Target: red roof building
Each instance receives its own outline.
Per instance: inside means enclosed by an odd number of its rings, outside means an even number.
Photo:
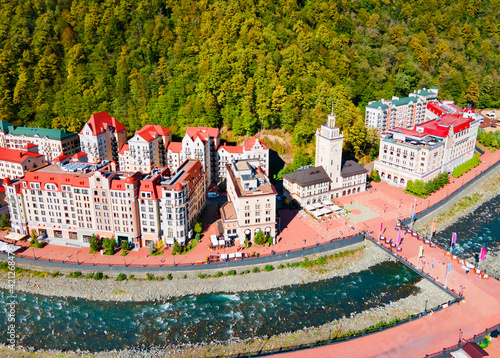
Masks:
[[[8,177],[12,179],[19,177],[23,177],[27,171],[41,166],[46,163],[44,155],[30,151],[11,149],[0,147],[0,179]]]

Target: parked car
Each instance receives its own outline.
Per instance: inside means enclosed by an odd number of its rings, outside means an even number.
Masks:
[[[214,192],[209,192],[208,194],[208,198],[215,198],[219,197],[219,194]]]

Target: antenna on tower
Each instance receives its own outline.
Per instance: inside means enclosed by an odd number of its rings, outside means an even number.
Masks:
[[[333,115],[334,102],[332,100],[332,106],[331,115]]]

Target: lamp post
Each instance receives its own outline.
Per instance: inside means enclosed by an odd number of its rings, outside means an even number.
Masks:
[[[35,249],[33,246],[33,252],[34,260],[36,260]]]
[[[76,258],[77,262],[77,265],[79,265],[78,254],[78,249],[75,249]]]
[[[428,299],[425,301],[425,305],[424,312],[426,312],[427,311],[427,307]]]
[[[459,330],[459,338],[458,343],[459,345],[462,340],[463,331],[460,329]]]

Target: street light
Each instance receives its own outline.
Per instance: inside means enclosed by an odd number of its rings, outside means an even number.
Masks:
[[[79,266],[78,253],[78,249],[75,249],[77,263]]]
[[[425,305],[424,312],[428,311],[427,310],[427,306],[428,300],[425,301]]]
[[[460,329],[459,330],[459,338],[458,343],[459,345],[462,340],[463,331]]]

